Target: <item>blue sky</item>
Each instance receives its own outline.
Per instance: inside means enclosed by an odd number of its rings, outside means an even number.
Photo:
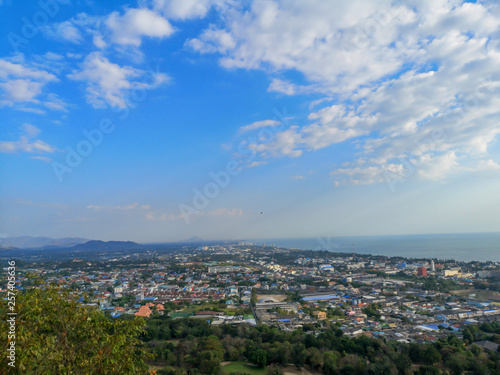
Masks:
[[[0,4],[0,159],[0,236],[26,235],[154,242],[183,240],[195,235],[207,239],[220,239],[477,232],[499,231],[500,226],[500,151],[497,138],[500,131],[500,6],[493,1],[322,1],[146,0],[135,2],[111,1],[105,2],[56,0],[35,2],[2,0]]]

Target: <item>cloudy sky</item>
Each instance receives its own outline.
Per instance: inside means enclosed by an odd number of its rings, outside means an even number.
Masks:
[[[500,7],[496,1],[422,0],[395,1],[383,0],[255,0],[141,0],[137,2],[80,0],[0,1],[0,50],[0,236],[39,235],[56,237],[77,236],[96,239],[150,242],[183,240],[196,235],[206,239],[262,238],[499,231],[500,222]]]

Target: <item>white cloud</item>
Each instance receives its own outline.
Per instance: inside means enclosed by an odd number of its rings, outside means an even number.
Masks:
[[[145,218],[150,221],[172,221],[180,219],[182,219],[182,216],[170,214],[168,213],[161,213],[150,211],[149,211],[145,213]]]
[[[24,124],[21,128],[23,133],[18,140],[14,141],[0,141],[0,153],[16,153],[20,152],[33,153],[52,153],[56,151],[55,147],[50,145],[45,142],[35,138],[39,135],[40,129],[30,124]]]
[[[112,32],[111,39],[114,43],[125,45],[131,45],[137,47],[141,45],[143,36],[161,38],[169,36],[174,32],[174,28],[166,19],[146,8],[138,9],[127,9],[125,14],[121,15],[117,12],[111,13],[105,22],[107,26]]]
[[[251,162],[244,167],[249,168],[251,168],[258,167],[258,166],[267,164],[267,162],[265,161],[253,161],[255,162]]]
[[[76,71],[68,76],[70,79],[87,82],[87,101],[95,108],[103,108],[107,106],[122,108],[126,106],[126,99],[130,90],[135,89],[152,89],[168,81],[168,77],[164,74],[160,73],[156,73],[148,74],[144,71],[127,66],[123,67],[117,64],[111,62],[99,52],[94,52],[86,58],[80,71]],[[138,80],[141,76],[142,80]]]
[[[175,30],[173,26],[163,17],[155,11],[147,8],[128,8],[122,13],[115,11],[106,16],[91,16],[85,13],[80,13],[66,21],[49,25],[41,29],[47,37],[59,41],[81,44],[88,38],[98,49],[104,49],[111,45],[115,44],[128,47],[136,48],[140,46],[144,37],[159,38],[169,37]]]
[[[395,173],[399,175],[402,171],[401,166],[397,165],[392,165],[385,169],[379,166],[362,167],[358,167],[346,169],[341,168],[334,171],[331,174],[335,176],[338,175],[344,175],[348,177],[340,181],[336,180],[334,184],[336,187],[342,184],[352,184],[357,185],[379,183],[384,181],[384,174],[389,171]]]
[[[67,108],[68,104],[62,99],[57,95],[53,93],[52,93],[47,96],[47,100],[43,102],[43,105],[48,108],[52,110],[67,112]]]
[[[80,29],[77,24],[76,24],[70,20],[45,26],[41,29],[45,36],[51,39],[79,44],[83,42],[84,38]]]
[[[382,165],[374,165],[366,167],[361,167],[339,168],[330,173],[338,179],[333,183],[337,186],[344,184],[356,184],[354,185],[369,184],[396,181],[400,182],[410,178],[417,178],[422,180],[441,181],[452,175],[464,172],[500,172],[500,166],[495,161],[482,159],[471,161],[460,162],[460,157],[455,152],[451,151],[440,155],[424,154],[420,156],[411,158],[403,157],[396,159],[393,163],[389,163]]]
[[[273,78],[268,88],[268,91],[272,92],[276,92],[288,95],[294,95],[301,91],[298,86],[288,81],[285,81],[278,78]]]
[[[233,147],[233,144],[231,143],[223,143],[225,144],[221,144],[222,149],[226,151],[230,151]]]
[[[11,59],[0,59],[0,106],[5,105],[12,106],[24,103],[37,103],[37,97],[39,97],[43,89],[47,83],[57,80],[56,76],[44,70],[39,69],[27,63],[21,55]]]
[[[353,138],[363,135],[368,134],[367,128],[377,120],[373,117],[362,117],[346,110],[344,106],[335,105],[309,115],[309,120],[318,120],[318,123],[314,123],[300,128],[296,126],[292,126],[285,130],[274,133],[271,139],[266,139],[266,141],[259,140],[249,145],[249,148],[261,154],[265,157],[286,155],[293,157],[297,157],[301,155],[304,149],[309,150],[317,150]],[[281,125],[281,121],[276,123]],[[363,124],[364,128],[359,125]]]
[[[46,163],[50,163],[54,160],[53,159],[45,156],[32,156],[34,157],[30,157],[30,159],[38,160],[42,161]]]
[[[98,37],[104,30],[103,24],[104,18],[103,16],[91,16],[82,12],[69,19],[69,20],[57,23],[53,23],[41,28],[41,30],[47,38],[62,42],[67,42],[75,44],[83,44],[86,38],[90,36],[94,38]],[[98,48],[102,48],[105,46],[98,46]]]
[[[89,205],[88,204],[87,209],[97,210],[97,211],[101,210],[120,211],[141,210],[147,210],[151,209],[151,206],[146,204],[140,204],[136,202],[134,203],[125,205],[121,206],[121,205],[116,206],[94,205]]]
[[[470,3],[443,0],[431,1],[412,0],[401,4],[387,0],[374,2],[355,0],[349,2],[256,0],[246,8],[221,13],[222,22],[210,26],[187,44],[201,53],[214,53],[220,56],[220,65],[227,68],[260,69],[270,73],[271,81],[268,91],[291,95],[316,93],[310,108],[332,103],[309,114],[308,121],[276,133],[272,141],[264,143],[255,142],[249,146],[263,158],[285,156],[298,157],[306,150],[315,150],[354,140],[359,151],[357,163],[337,171],[355,184],[382,182],[384,171],[401,165],[398,158],[409,158],[415,162],[419,178],[438,180],[452,174],[480,167],[477,160],[487,160],[490,146],[500,133],[500,76],[497,68],[500,63],[500,6],[494,2]]]
[[[283,155],[293,157],[298,157],[302,154],[302,150],[297,149],[297,145],[300,144],[300,136],[297,132],[297,126],[293,126],[284,131],[276,133],[272,140],[269,142],[259,142],[248,145],[248,148],[266,157]]]
[[[499,171],[500,169],[500,165],[493,160],[489,159],[487,160],[481,160],[474,166],[473,171],[490,171],[488,170]]]
[[[322,86],[317,84],[305,85],[299,85],[287,80],[285,80],[278,78],[272,78],[269,86],[267,90],[269,92],[275,92],[290,96],[301,94],[309,94],[319,92],[328,92]]]
[[[457,155],[453,152],[449,152],[440,156],[432,156],[428,154],[423,155],[414,162],[418,173],[423,179],[430,180],[441,180],[446,176],[456,171],[459,166]]]
[[[187,41],[186,45],[202,53],[217,52],[222,53],[226,53],[235,47],[236,43],[231,34],[223,30],[217,29],[213,26],[208,29],[204,31],[200,38],[200,39],[195,38]]]
[[[36,82],[26,79],[14,79],[0,84],[0,88],[2,89],[4,93],[5,103],[22,102],[30,102],[41,93],[44,82]]]
[[[211,7],[217,0],[154,0],[153,3],[155,9],[162,11],[165,16],[169,18],[176,19],[187,20],[185,19],[201,18],[205,17]]]
[[[28,66],[21,55],[16,58],[11,60],[4,59],[0,59],[0,79],[7,79],[10,77],[17,77],[30,79],[44,81],[49,81],[57,79],[55,76],[45,71],[41,70]]]
[[[391,52],[386,46],[380,51],[381,45],[372,47],[369,54],[364,53],[362,60],[356,50],[348,51],[357,33],[356,28],[366,25],[377,11],[388,9],[389,1],[373,2],[362,2],[358,0],[343,3],[320,1],[301,2],[283,1],[259,1],[251,2],[250,9],[225,13],[226,27],[218,28],[232,36],[234,47],[218,49],[220,43],[216,32],[208,33],[204,32],[198,39],[201,43],[197,43],[193,47],[201,52],[212,52],[214,48],[223,53],[221,64],[226,67],[253,68],[272,70],[295,69],[305,74],[309,80],[328,83],[328,90],[337,92],[365,81],[371,81],[396,70],[400,65],[395,57],[399,54],[394,48]],[[372,38],[376,40],[379,35],[385,38],[396,33],[395,27],[389,23],[390,28],[382,28],[374,31]],[[294,86],[285,87],[280,79],[272,82],[272,89],[291,94]],[[399,24],[400,9],[394,9],[390,16]]]
[[[31,141],[25,136],[21,136],[18,141],[0,141],[0,152],[5,153],[27,152],[30,153],[43,152],[47,152],[51,153],[55,152],[55,148],[52,146],[40,140]]]
[[[107,43],[104,41],[104,37],[100,34],[99,33],[95,33],[93,36],[93,43],[97,48],[102,49],[106,48],[107,47]]]
[[[29,107],[19,106],[16,107],[17,110],[29,113],[40,114],[46,114],[46,111],[45,111],[41,109]]]
[[[38,128],[30,124],[26,123],[27,124],[23,124],[22,129],[26,134],[27,137],[30,138],[34,138],[40,134],[41,130]]]
[[[240,129],[240,133],[248,132],[254,130],[266,127],[273,127],[280,126],[282,123],[280,121],[272,120],[264,120],[260,121],[257,121],[245,126],[241,127]]]
[[[217,209],[212,211],[206,212],[207,215],[212,216],[224,217],[225,216],[234,217],[243,216],[244,214],[243,210],[239,208],[230,208],[232,209],[226,208],[219,208]]]
[[[108,104],[113,107],[125,107],[124,92],[132,87],[130,79],[137,77],[139,73],[136,69],[129,67],[123,67],[112,63],[106,58],[96,52],[89,55],[84,62],[82,70],[69,75],[70,79],[88,82],[87,91],[87,101],[97,108],[101,108]]]

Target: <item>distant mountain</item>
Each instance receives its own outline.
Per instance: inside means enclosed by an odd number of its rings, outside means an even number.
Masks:
[[[0,251],[5,250],[10,250],[8,251],[16,250],[20,250],[19,248],[11,246],[6,246],[8,247],[0,245]]]
[[[5,248],[12,247],[23,249],[41,248],[48,247],[71,247],[89,241],[88,239],[80,238],[60,238],[56,239],[47,237],[20,236],[18,237],[0,238],[0,246]]]
[[[76,245],[71,248],[73,250],[125,250],[137,248],[141,248],[143,246],[131,241],[106,241],[108,242],[97,240],[93,240],[80,244]]]
[[[185,242],[202,242],[205,241],[201,238],[197,236],[195,236],[190,238]]]

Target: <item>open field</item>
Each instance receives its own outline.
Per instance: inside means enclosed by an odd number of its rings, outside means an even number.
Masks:
[[[257,296],[257,300],[258,300],[264,297],[269,297],[281,302],[285,300],[287,296],[284,294],[258,294]]]
[[[244,362],[230,362],[232,363],[226,365],[222,367],[223,372],[227,374],[238,372],[242,373],[246,373],[252,375],[263,375],[267,374],[265,368],[262,368],[258,367],[249,365]]]
[[[466,290],[461,290],[451,291],[450,294],[458,296],[467,296],[473,294],[474,294],[476,299],[480,301],[493,301],[500,302],[500,293],[494,291],[475,289],[464,289]]]

